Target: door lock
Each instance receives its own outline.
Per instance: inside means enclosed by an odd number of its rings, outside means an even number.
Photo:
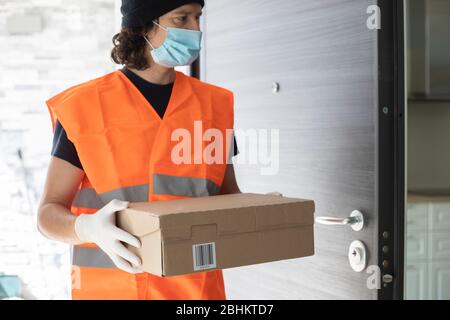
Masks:
[[[368,259],[367,254],[367,249],[364,243],[358,240],[354,240],[351,244],[349,248],[348,255],[349,262],[353,270],[357,272],[361,272],[366,268]]]

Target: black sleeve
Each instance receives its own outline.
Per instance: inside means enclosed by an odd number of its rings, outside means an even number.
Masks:
[[[57,119],[55,126],[51,155],[59,158],[66,161],[79,168],[83,170],[82,166],[77,153],[74,145],[67,137],[67,135],[64,129]]]

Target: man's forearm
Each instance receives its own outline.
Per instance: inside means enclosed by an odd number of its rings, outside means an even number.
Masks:
[[[70,210],[61,204],[53,203],[47,203],[40,206],[38,214],[38,229],[43,235],[53,240],[59,241],[71,244],[77,244],[81,243],[75,232],[75,224],[76,216],[72,214]]]

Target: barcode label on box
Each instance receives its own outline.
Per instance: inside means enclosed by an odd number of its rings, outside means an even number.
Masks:
[[[210,243],[198,244],[193,245],[193,260],[194,264],[193,266],[195,271],[216,268],[216,258],[215,243],[214,242]]]

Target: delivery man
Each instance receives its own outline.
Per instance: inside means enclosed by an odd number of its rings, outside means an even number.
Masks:
[[[51,116],[54,133],[53,147],[44,190],[38,211],[38,228],[47,237],[73,245],[72,260],[72,299],[226,299],[222,270],[217,270],[170,277],[162,277],[142,272],[140,259],[123,244],[141,247],[140,240],[115,225],[115,213],[127,207],[129,202],[160,201],[190,197],[240,192],[228,157],[233,155],[232,142],[224,145],[219,157],[222,161],[197,161],[173,162],[173,154],[178,142],[173,135],[179,128],[195,137],[196,123],[200,122],[202,133],[212,128],[222,134],[225,140],[232,141],[233,117],[233,93],[226,89],[206,83],[177,71],[173,67],[188,65],[198,58],[202,33],[199,29],[199,20],[204,4],[204,0],[122,0],[121,11],[123,15],[121,32],[113,37],[112,59],[124,68],[66,89],[46,101]],[[199,156],[194,147],[187,151],[187,158]],[[205,148],[208,141],[192,141],[192,146],[198,143]]]

